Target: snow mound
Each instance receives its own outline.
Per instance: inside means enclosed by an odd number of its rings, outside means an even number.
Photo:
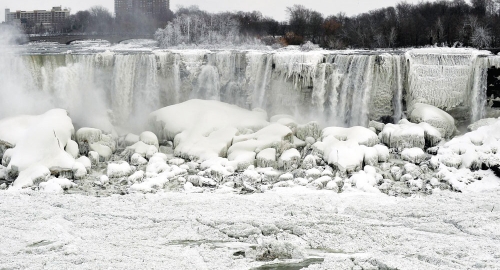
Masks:
[[[452,136],[456,131],[455,122],[454,118],[450,115],[444,111],[434,106],[427,104],[421,103],[417,103],[413,105],[413,109],[409,116],[410,121],[417,123],[425,122],[436,128],[444,137],[448,138]]]
[[[268,125],[266,112],[260,111],[250,111],[236,106],[213,100],[200,100],[194,99],[182,103],[166,107],[150,114],[149,119],[150,126],[160,140],[174,141],[175,155],[186,159],[203,161],[215,157],[225,157],[235,135],[237,135],[239,130],[250,130],[254,131]]]
[[[379,139],[376,133],[369,129],[358,126],[349,128],[337,127],[330,127],[323,129],[322,134],[322,138],[329,137],[327,136],[332,136],[341,141],[351,140],[356,141],[359,145],[363,145],[371,147],[379,143]]]
[[[8,174],[15,178],[14,187],[20,188],[33,185],[35,180],[40,179],[40,175],[44,175],[48,170],[51,173],[73,172],[75,165],[75,159],[65,149],[74,133],[74,128],[71,120],[65,110],[59,109],[54,109],[37,116],[21,116],[0,120],[0,130],[4,139],[8,139],[12,136],[6,134],[11,127],[17,138],[11,143],[15,143],[15,147],[9,150],[9,160],[7,168]],[[33,171],[44,171],[44,173],[33,176]],[[25,173],[22,172],[31,168],[37,168]],[[19,125],[16,128],[16,121]]]

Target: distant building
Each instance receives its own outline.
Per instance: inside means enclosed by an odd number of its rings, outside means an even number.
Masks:
[[[117,18],[126,16],[131,15],[142,14],[155,17],[165,14],[165,11],[170,9],[170,0],[115,0],[115,13]]]
[[[25,27],[42,26],[47,29],[51,29],[56,25],[62,22],[71,15],[69,9],[63,9],[60,7],[54,7],[50,10],[42,10],[26,11],[22,11],[18,10],[14,12],[11,12],[10,9],[5,9],[5,23],[15,23],[23,25]]]

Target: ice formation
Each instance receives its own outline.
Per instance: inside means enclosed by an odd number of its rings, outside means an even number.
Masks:
[[[469,49],[451,49],[428,48],[409,50],[405,52],[328,51],[324,50],[303,51],[290,49],[262,51],[242,50],[156,50],[138,53],[125,53],[118,51],[110,51],[88,54],[74,53],[12,56],[5,62],[12,62],[16,75],[11,78],[23,77],[22,94],[37,95],[37,99],[44,102],[44,107],[61,107],[67,109],[78,126],[96,127],[110,134],[114,125],[132,128],[137,133],[145,128],[143,121],[151,111],[193,99],[211,99],[233,104],[248,109],[263,107],[270,115],[286,113],[303,122],[314,120],[324,124],[349,127],[358,125],[365,126],[371,120],[391,119],[397,122],[404,117],[406,108],[418,102],[423,102],[472,120],[478,120],[486,115],[486,77],[488,68],[498,63],[498,57],[492,56],[486,52]],[[0,117],[11,114],[0,111]]]

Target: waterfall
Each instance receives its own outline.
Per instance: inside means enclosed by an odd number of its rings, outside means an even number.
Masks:
[[[404,117],[405,101],[409,108],[415,102],[423,101],[448,111],[466,111],[470,120],[477,120],[485,115],[487,69],[497,57],[485,56],[473,50],[451,50],[421,49],[400,53],[378,53],[370,52],[344,53],[332,51],[320,51],[304,52],[290,50],[276,51],[233,51],[177,50],[130,53],[109,52],[89,54],[10,55],[12,70],[1,68],[8,74],[15,73],[15,78],[23,83],[15,86],[16,92],[38,95],[39,108],[59,107],[67,109],[77,124],[107,129],[113,125],[132,128],[138,127],[151,111],[194,98],[219,100],[249,109],[261,107],[271,115],[283,113],[290,114],[303,121],[315,120],[325,125],[350,126],[360,125],[366,126],[369,120],[397,121]],[[0,109],[1,116],[10,115]]]

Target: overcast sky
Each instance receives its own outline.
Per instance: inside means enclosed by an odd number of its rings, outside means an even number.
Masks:
[[[179,5],[187,6],[194,5],[198,5],[200,9],[212,12],[223,11],[232,11],[236,10],[249,11],[257,10],[262,12],[263,15],[272,17],[281,22],[286,19],[285,7],[297,4],[302,4],[308,8],[314,9],[326,16],[344,12],[350,15],[361,13],[374,9],[383,7],[392,6],[402,0],[310,0],[306,1],[294,0],[249,0],[243,1],[239,0],[171,0],[171,8],[174,12]],[[39,9],[46,10],[54,6],[70,7],[72,14],[80,10],[84,10],[96,5],[100,5],[105,7],[114,13],[114,0],[11,0],[0,0],[0,22],[5,20],[4,8],[9,8],[12,10],[30,10]],[[406,2],[416,3],[421,0],[406,0]]]

